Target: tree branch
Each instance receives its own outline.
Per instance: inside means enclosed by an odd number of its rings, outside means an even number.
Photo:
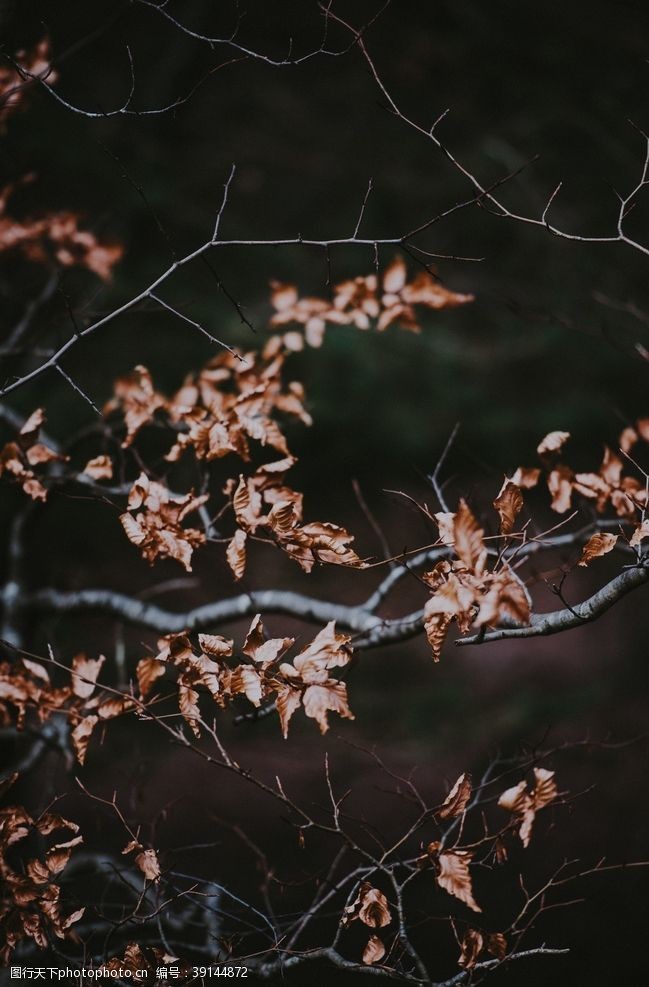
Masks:
[[[627,569],[604,586],[588,599],[573,607],[542,614],[532,614],[529,625],[517,627],[497,628],[486,633],[459,639],[455,642],[459,646],[485,643],[508,639],[550,635],[575,628],[596,620],[623,597],[635,589],[649,582],[649,567],[645,559],[639,566]]]

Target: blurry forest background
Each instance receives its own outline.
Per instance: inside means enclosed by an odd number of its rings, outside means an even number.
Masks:
[[[108,287],[81,271],[67,270],[63,283],[79,318],[109,310],[148,284],[175,251],[180,256],[209,237],[231,163],[238,165],[221,231],[226,238],[323,237],[351,234],[370,176],[374,185],[363,223],[370,236],[395,236],[470,194],[465,181],[432,147],[387,112],[357,51],[279,69],[184,37],[151,7],[116,0],[5,0],[0,9],[1,47],[12,52],[49,34],[62,96],[98,112],[120,106],[131,84],[125,45],[133,50],[137,109],[166,105],[201,83],[190,100],[165,115],[88,118],[69,111],[41,91],[0,140],[2,185],[32,172],[36,179],[15,194],[14,211],[67,208],[84,213],[95,232],[123,242],[127,251]],[[297,486],[307,492],[314,516],[335,517],[357,535],[359,552],[382,552],[353,490],[356,480],[395,553],[430,540],[419,513],[396,490],[433,503],[427,479],[457,421],[462,425],[445,469],[451,496],[486,490],[486,504],[518,463],[533,463],[537,441],[551,428],[570,431],[572,463],[595,460],[628,421],[648,412],[649,309],[647,259],[623,247],[568,243],[474,207],[437,224],[427,243],[439,254],[483,259],[438,261],[444,284],[476,295],[475,304],[427,316],[422,335],[329,329],[323,348],[296,355],[293,371],[307,386],[314,426],[291,434]],[[563,229],[592,235],[612,228],[618,207],[614,192],[634,186],[643,164],[643,140],[627,121],[649,129],[649,8],[633,0],[532,4],[395,0],[366,34],[368,45],[402,107],[429,125],[448,107],[441,138],[487,183],[532,162],[502,190],[507,203],[539,216],[555,184],[564,183],[553,212]],[[649,714],[646,604],[641,594],[626,598],[598,623],[559,637],[457,650],[450,643],[436,666],[422,638],[364,655],[354,674],[354,723],[335,724],[332,733],[379,751],[397,768],[418,765],[422,780],[452,779],[492,751],[587,740],[616,743],[641,736]],[[500,974],[502,984],[641,984],[647,872],[601,874],[584,887],[585,902],[543,916],[548,939],[571,947],[571,954]],[[646,745],[579,748],[562,758],[561,779],[572,792],[587,790],[551,837],[557,858],[644,860],[648,818]],[[219,787],[179,750],[159,759],[154,745],[117,730],[109,746],[96,752],[97,787],[131,792],[130,811],[149,821],[165,807],[157,842],[208,840],[212,816],[244,819],[252,830],[269,825],[231,787]],[[166,288],[168,299],[231,345],[257,346],[267,329],[270,278],[296,283],[302,293],[326,294],[326,261],[322,249],[234,247],[210,255],[210,262],[259,333],[242,324],[208,268],[195,264]],[[152,572],[126,540],[116,548],[112,517],[83,499],[57,498],[29,526],[30,578],[34,586],[111,585],[132,593],[179,574],[169,561]],[[72,351],[65,368],[101,407],[115,378],[142,362],[167,393],[213,353],[212,344],[151,304],[128,314]],[[295,795],[313,796],[322,782],[322,757],[335,744],[303,722],[287,743],[268,719],[226,731],[240,756],[281,775]],[[317,5],[299,0],[249,0],[240,34],[248,44],[278,57],[318,47],[322,24]],[[63,436],[92,420],[92,410],[56,375],[47,375],[11,396],[20,413],[45,404],[52,434]],[[53,639],[62,653],[115,648],[113,623],[98,617],[50,618],[30,630],[30,647],[37,652]],[[207,552],[181,589],[162,601],[179,609],[233,592],[224,562]],[[185,22],[215,34],[233,25],[231,5],[189,0],[168,4]],[[373,576],[329,570],[311,575],[311,594],[360,600]],[[374,774],[364,755],[340,746],[332,763],[342,788],[351,784],[371,798]],[[332,280],[371,272],[373,252],[356,247],[331,250]],[[290,585],[299,573],[271,552],[253,571],[252,586]],[[25,278],[17,292],[10,264],[4,270],[2,326],[11,326],[34,286]],[[563,588],[568,599],[580,600],[606,573],[606,559],[596,576],[571,576]],[[68,334],[69,314],[55,296],[47,332]],[[359,25],[372,15],[374,4],[345,2],[340,11]],[[0,517],[9,518],[22,492],[3,488]],[[140,657],[142,634],[122,627],[127,654]],[[628,220],[640,236],[647,223],[646,197]],[[86,801],[84,829],[109,825]],[[557,604],[544,582],[540,572],[537,609]],[[59,764],[53,756],[42,782],[54,792]],[[285,618],[268,619],[282,634],[297,629]],[[202,866],[229,868],[215,849]],[[539,493],[537,509],[551,523],[547,502]],[[327,971],[327,984],[346,981]],[[6,357],[3,378],[15,371]]]

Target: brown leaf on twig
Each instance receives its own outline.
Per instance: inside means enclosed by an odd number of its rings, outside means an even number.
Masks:
[[[486,938],[486,948],[488,952],[501,962],[504,959],[507,953],[507,939],[503,933],[499,932],[488,934]]]
[[[372,934],[369,938],[362,955],[362,960],[365,965],[372,965],[380,961],[384,958],[386,950],[384,944],[378,936]]]
[[[113,466],[110,457],[106,455],[100,455],[89,460],[83,469],[82,474],[87,476],[96,481],[107,479],[111,479],[113,475]]]
[[[538,444],[537,451],[538,455],[542,457],[550,453],[559,452],[563,447],[570,437],[570,433],[562,431],[552,431],[546,435],[542,441]]]
[[[484,939],[482,934],[479,930],[468,928],[463,937],[461,943],[461,954],[457,965],[466,970],[470,970],[474,968],[477,962],[478,957],[484,946]]]
[[[235,580],[239,581],[244,575],[246,564],[246,542],[247,536],[246,532],[238,528],[227,547],[226,554],[227,561],[234,576]]]
[[[474,855],[469,851],[459,850],[441,852],[437,858],[438,867],[437,876],[437,883],[450,894],[459,899],[475,912],[481,912],[482,910],[473,897],[472,881],[469,870],[469,865]]]
[[[454,522],[454,541],[457,554],[469,571],[479,576],[483,573],[487,555],[483,539],[484,533],[466,502],[462,498]]]
[[[304,711],[307,716],[316,720],[323,735],[329,730],[328,715],[329,710],[344,718],[355,719],[348,705],[346,683],[330,679],[321,684],[307,686],[302,697]]]
[[[612,533],[598,532],[590,537],[583,547],[582,553],[578,563],[579,566],[586,567],[591,561],[604,555],[611,551],[615,546],[618,540],[618,536]]]
[[[70,734],[78,761],[82,765],[84,764],[89,741],[95,726],[99,721],[98,717],[94,715],[90,715],[82,718]]]
[[[146,657],[140,660],[137,665],[136,669],[136,673],[140,695],[144,698],[148,696],[156,680],[165,674],[165,667],[164,663],[153,658]]]
[[[493,505],[500,517],[500,530],[501,534],[506,535],[510,534],[513,530],[516,518],[523,506],[524,501],[520,488],[512,481],[506,478],[496,499],[494,500]]]
[[[442,820],[455,818],[464,812],[471,796],[472,790],[471,775],[465,772],[461,774],[451,789],[441,807],[436,814]]]
[[[345,927],[357,919],[361,921],[370,928],[381,928],[389,925],[392,920],[389,906],[385,895],[378,889],[372,886],[369,882],[365,881],[359,887],[357,895],[354,901],[344,909],[341,924]]]
[[[444,545],[451,546],[454,544],[454,525],[456,516],[454,512],[439,512],[434,514],[435,521],[437,522],[440,539]]]
[[[126,437],[122,444],[125,448],[130,446],[137,434],[143,426],[152,422],[157,411],[165,408],[167,403],[164,397],[155,390],[150,372],[143,365],[137,365],[131,373],[116,380],[114,386],[114,397],[104,406],[104,414],[109,414],[115,410],[119,410],[123,413],[127,431]]]
[[[558,792],[553,771],[535,767],[534,771],[535,783],[534,788],[529,792],[527,784],[524,780],[502,793],[498,800],[499,806],[512,814],[519,829],[519,835],[524,847],[528,847],[531,837],[532,829],[537,811],[546,806],[556,799]]]
[[[75,695],[81,698],[86,699],[90,697],[95,689],[97,677],[105,660],[105,656],[101,655],[98,659],[90,659],[84,654],[79,654],[73,658],[72,670],[71,674],[72,678],[72,689]]]
[[[122,849],[122,854],[126,854],[135,853],[134,862],[146,879],[155,882],[159,881],[161,874],[161,870],[155,849],[149,848],[145,848],[136,840],[132,840]]]
[[[649,519],[645,518],[635,529],[629,542],[630,548],[638,547],[642,541],[649,536]]]

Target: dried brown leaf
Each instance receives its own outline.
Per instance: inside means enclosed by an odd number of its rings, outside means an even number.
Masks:
[[[562,431],[552,431],[546,435],[537,448],[537,452],[540,456],[544,456],[550,453],[555,453],[561,450],[570,437],[570,433]]]
[[[458,964],[462,969],[469,970],[473,969],[477,962],[478,957],[484,946],[484,938],[482,934],[479,930],[468,928],[463,937],[461,943],[461,953]]]
[[[99,720],[97,716],[91,715],[83,718],[71,732],[71,737],[79,764],[84,765],[88,744],[94,728]]]
[[[105,661],[105,656],[101,655],[98,659],[90,659],[84,654],[78,654],[73,658],[72,671],[71,675],[72,679],[72,689],[75,695],[81,698],[86,699],[90,697],[95,689],[97,677]]]
[[[483,911],[477,904],[473,896],[472,882],[469,869],[473,854],[469,851],[455,850],[453,851],[444,851],[439,854],[438,863],[437,883],[450,894],[459,899],[475,912]]]
[[[454,537],[455,549],[459,558],[469,571],[479,576],[484,572],[487,554],[483,539],[484,532],[465,501],[462,499],[455,517],[454,526]]]
[[[523,498],[520,487],[506,477],[504,482],[498,495],[492,504],[500,516],[500,530],[501,534],[506,535],[510,534],[513,530],[516,518],[523,506]]]
[[[342,717],[354,720],[354,716],[349,708],[345,683],[331,679],[320,685],[310,685],[305,689],[302,700],[305,713],[308,717],[316,719],[323,735],[329,728],[327,715],[329,711],[335,712]]]
[[[466,773],[461,774],[451,789],[440,809],[436,813],[438,817],[443,820],[454,818],[462,814],[465,810],[471,796],[472,788],[472,783],[470,774]]]
[[[89,460],[82,471],[82,473],[94,480],[98,480],[111,479],[113,475],[113,465],[109,456],[105,455],[100,455]]]
[[[156,680],[165,674],[165,664],[153,658],[147,657],[140,660],[136,668],[136,673],[140,695],[144,698],[149,694]]]
[[[610,552],[615,546],[618,540],[618,536],[611,533],[601,532],[597,532],[590,537],[583,547],[582,553],[578,563],[579,566],[585,567],[592,561]]]
[[[235,533],[233,537],[228,544],[226,555],[227,561],[234,576],[235,580],[239,581],[243,576],[245,572],[246,562],[246,542],[247,536],[246,532],[239,528]]]
[[[362,960],[365,965],[372,965],[379,962],[384,958],[386,950],[384,944],[378,936],[372,934],[369,938],[362,955]]]

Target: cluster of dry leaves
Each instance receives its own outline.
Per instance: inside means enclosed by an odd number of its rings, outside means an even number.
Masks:
[[[336,633],[334,622],[330,623],[289,662],[283,660],[294,643],[294,638],[267,639],[259,614],[253,620],[241,650],[243,658],[234,667],[226,661],[234,655],[234,642],[217,635],[199,634],[196,649],[187,634],[172,635],[159,640],[157,656],[142,658],[136,667],[141,700],[150,700],[155,682],[171,669],[176,675],[180,712],[196,736],[200,735],[199,687],[203,689],[222,708],[237,696],[244,696],[256,709],[265,701],[275,701],[283,734],[287,737],[291,718],[301,705],[307,717],[316,720],[323,735],[328,729],[328,713],[332,711],[345,718],[354,718],[348,706],[346,684],[330,676],[331,669],[347,667],[352,657],[349,635]]]
[[[316,721],[323,734],[328,730],[328,712],[334,712],[343,717],[353,719],[348,703],[346,684],[331,676],[331,670],[348,666],[352,657],[349,635],[337,633],[332,621],[288,662],[285,655],[295,642],[293,638],[267,639],[258,614],[253,620],[239,655],[235,655],[234,642],[217,635],[199,634],[197,647],[186,633],[161,638],[156,656],[141,658],[136,669],[138,694],[125,695],[97,688],[97,679],[105,660],[104,655],[92,660],[81,653],[73,658],[68,685],[53,685],[48,669],[40,662],[24,657],[0,664],[0,723],[23,729],[30,710],[42,723],[55,714],[65,715],[71,727],[71,738],[79,764],[84,763],[90,738],[98,726],[127,713],[145,714],[146,708],[161,698],[153,692],[155,683],[165,675],[176,682],[180,713],[198,738],[201,719],[199,699],[201,691],[224,709],[235,697],[244,697],[256,708],[266,701],[275,701],[283,734],[287,737],[291,718],[301,706],[307,716]]]
[[[14,725],[20,730],[24,728],[28,712],[33,713],[42,724],[55,714],[64,715],[72,727],[70,735],[79,763],[83,765],[91,735],[98,724],[104,723],[136,708],[136,703],[127,696],[97,690],[96,681],[105,659],[104,655],[94,660],[79,653],[73,660],[68,683],[62,686],[53,684],[48,670],[43,663],[24,656],[0,664],[0,723],[4,726]]]
[[[288,447],[284,425],[292,419],[310,425],[302,384],[282,378],[287,356],[304,344],[295,330],[270,337],[261,351],[223,351],[196,374],[188,376],[178,391],[169,398],[156,389],[149,371],[141,365],[115,382],[113,396],[104,408],[105,418],[122,417],[127,431],[121,445],[129,450],[144,426],[165,425],[173,439],[165,458],[171,467],[190,454],[204,466],[232,454],[248,464],[258,449],[270,449],[282,458],[257,466],[253,473],[231,477],[222,488],[236,523],[225,554],[236,581],[245,575],[249,539],[273,543],[308,572],[317,564],[333,564],[361,568],[366,564],[352,548],[353,536],[344,528],[331,522],[305,521],[302,494],[287,484],[286,475],[296,461]],[[272,325],[302,324],[308,342],[315,344],[316,326],[313,313],[317,310],[321,330],[328,321],[368,328],[374,318],[380,330],[395,322],[409,329],[418,328],[413,305],[437,309],[469,302],[473,296],[450,293],[428,274],[422,273],[409,282],[405,263],[398,258],[382,273],[336,285],[331,304],[308,298],[298,300],[295,287],[275,285],[272,297],[276,312]],[[211,524],[208,493],[175,493],[160,476],[154,479],[142,471],[133,484],[120,519],[126,535],[149,563],[166,558],[176,559],[189,572],[194,550],[206,542]],[[41,442],[33,423],[45,421],[42,409],[34,414],[15,441],[7,443],[0,453],[0,471],[14,476],[33,499],[46,500],[47,488],[32,468],[64,460]],[[3,249],[23,249],[32,259],[43,260],[49,242],[63,243],[67,220],[53,227],[49,219],[2,234]],[[61,263],[82,262],[106,277],[119,255],[119,248],[105,248],[92,239],[77,241],[88,248],[82,260],[72,252],[58,256]],[[115,469],[111,458],[104,454],[94,457],[78,474],[100,482],[111,478]],[[184,525],[187,517],[200,510],[202,527]]]
[[[488,553],[484,538],[484,531],[465,501],[461,500],[457,512],[440,512],[434,516],[438,526],[441,542],[453,548],[456,559],[444,559],[422,577],[433,592],[424,609],[425,629],[435,660],[439,660],[441,649],[451,624],[454,620],[463,634],[471,627],[479,629],[486,626],[494,626],[508,619],[521,624],[529,623],[530,599],[524,584],[506,561],[499,557],[493,570],[487,569]],[[500,518],[500,534],[507,537],[513,530],[516,517],[524,504],[520,488],[510,480],[506,480],[494,504]]]
[[[530,598],[524,582],[509,564],[503,550],[491,552],[496,561],[492,570],[488,568],[489,553],[485,541],[485,532],[465,501],[461,500],[457,512],[439,512],[434,515],[441,543],[453,548],[456,558],[440,562],[422,578],[433,592],[425,607],[425,628],[435,661],[439,659],[442,646],[452,621],[456,622],[461,633],[511,623],[526,625],[530,617]],[[506,477],[493,505],[499,516],[498,541],[501,547],[513,537],[522,537],[522,533],[514,531],[517,518],[524,505],[524,492],[537,486],[544,471],[554,511],[565,514],[573,505],[573,497],[577,495],[592,503],[600,515],[609,509],[619,518],[621,525],[632,525],[625,535],[630,547],[639,549],[642,540],[649,536],[649,520],[645,516],[649,498],[647,476],[641,479],[625,470],[625,465],[640,470],[629,454],[638,440],[649,441],[649,419],[639,419],[634,427],[626,427],[619,438],[620,455],[607,446],[598,472],[576,472],[557,459],[570,436],[568,432],[552,431],[540,442],[537,451],[543,467],[519,467],[511,478]],[[585,543],[576,565],[585,566],[611,551],[623,535],[596,531]]]
[[[7,442],[0,451],[0,475],[8,474],[21,484],[22,488],[32,499],[44,501],[47,497],[47,490],[32,468],[54,462],[62,462],[66,459],[39,440],[40,431],[45,421],[44,409],[40,408],[29,416],[21,428],[15,440]]]
[[[13,59],[5,59],[0,66],[0,133],[5,128],[7,119],[27,107],[29,91],[37,84],[34,77],[45,79],[51,86],[56,82],[57,76],[50,63],[50,39],[44,38],[33,49],[18,51]]]
[[[113,268],[122,257],[123,248],[120,244],[102,241],[92,231],[81,228],[82,218],[71,211],[50,212],[42,215],[17,218],[9,213],[7,207],[15,186],[9,185],[0,190],[0,253],[18,254],[28,261],[48,266],[83,267],[91,271],[103,280],[110,280]]]
[[[447,289],[435,276],[423,270],[409,281],[407,267],[402,258],[396,257],[381,275],[377,273],[346,280],[334,286],[329,300],[311,296],[300,297],[295,285],[273,281],[271,300],[274,311],[270,325],[276,328],[292,325],[301,325],[303,332],[290,331],[283,337],[287,348],[299,350],[306,344],[313,347],[321,346],[327,325],[345,325],[367,331],[374,323],[379,332],[394,324],[413,332],[422,331],[416,308],[437,310],[456,307],[474,301],[474,295],[457,293]]]
[[[65,267],[78,266],[88,269],[104,280],[109,280],[113,268],[123,254],[122,246],[100,240],[93,232],[82,228],[80,216],[70,211],[50,212],[38,216],[16,217],[8,212],[8,202],[16,188],[15,183],[0,189],[0,253],[21,255],[25,260],[49,266],[58,265]],[[31,51],[19,51],[13,59],[6,58],[0,66],[0,135],[4,132],[9,118],[27,107],[29,95],[40,77],[52,86],[58,77],[50,64],[50,43],[45,37]],[[18,185],[24,185],[33,180],[33,175],[27,175]]]
[[[638,441],[649,442],[649,418],[637,419],[634,427],[630,426],[624,428],[619,437],[617,451],[606,445],[602,461],[597,471],[577,472],[560,460],[563,448],[570,438],[570,432],[554,431],[545,436],[536,450],[543,467],[520,467],[513,478],[522,488],[530,489],[536,486],[543,474],[552,499],[551,506],[555,512],[563,514],[572,508],[574,494],[589,500],[600,515],[608,508],[620,519],[633,523],[636,532],[640,525],[637,520],[645,511],[648,501],[646,478],[640,479],[628,472],[631,467],[637,468],[631,454]],[[632,544],[638,544],[642,534]]]
[[[507,859],[506,837],[510,834],[518,836],[525,848],[529,846],[533,823],[537,812],[557,799],[558,793],[553,771],[536,767],[534,771],[534,785],[531,792],[525,779],[501,794],[496,804],[509,813],[510,819],[496,834],[480,842],[493,844],[492,856],[495,862],[501,864]],[[482,909],[475,900],[470,866],[474,859],[475,851],[460,845],[447,846],[439,839],[428,843],[416,861],[418,869],[431,872],[438,887],[461,902],[475,913],[481,913]],[[396,920],[386,895],[367,881],[359,885],[354,899],[345,906],[341,920],[344,929],[357,919],[371,930],[379,930],[387,927]],[[501,961],[507,954],[507,940],[503,932],[489,932],[468,926],[461,942],[460,967],[469,971],[475,966],[481,953],[485,951]],[[470,776],[464,772],[457,780],[444,801],[434,813],[439,823],[462,819],[472,806],[473,789]],[[363,952],[363,963],[370,965],[380,963],[386,954],[386,945],[376,931],[372,931]]]
[[[22,805],[10,805],[0,810],[0,963],[7,964],[15,948],[22,940],[31,939],[40,949],[47,949],[52,935],[61,940],[70,936],[72,927],[84,914],[83,908],[66,915],[62,914],[60,898],[61,890],[57,879],[68,863],[74,850],[82,841],[76,824],[49,810],[33,819]],[[71,838],[47,847],[44,840],[54,833],[64,833]],[[0,794],[4,794],[19,776],[15,774],[0,785]],[[36,856],[21,852],[26,841],[30,846],[36,843]]]
[[[116,381],[114,396],[105,408],[105,414],[121,413],[127,430],[122,446],[129,448],[142,428],[155,422],[167,425],[175,438],[165,460],[174,464],[189,452],[206,465],[232,453],[248,464],[252,456],[251,441],[279,453],[282,458],[259,466],[251,475],[240,474],[226,482],[223,489],[237,526],[228,544],[226,557],[236,580],[245,574],[247,540],[251,537],[273,542],[308,572],[317,562],[362,567],[362,561],[350,546],[353,538],[343,527],[327,522],[303,522],[303,495],[288,486],[284,477],[296,461],[289,450],[283,428],[284,418],[296,419],[307,425],[312,421],[304,407],[304,389],[297,381],[283,382],[282,370],[289,351],[279,337],[273,336],[262,352],[224,352],[209,362],[198,374],[188,377],[178,391],[168,399],[157,390],[147,369],[139,365],[131,374]],[[182,527],[186,516],[207,504],[209,496],[174,495],[161,483],[151,481],[142,473],[129,494],[128,509],[120,518],[127,535],[150,563],[160,558],[175,558],[189,571],[193,550],[207,540],[204,530]]]

